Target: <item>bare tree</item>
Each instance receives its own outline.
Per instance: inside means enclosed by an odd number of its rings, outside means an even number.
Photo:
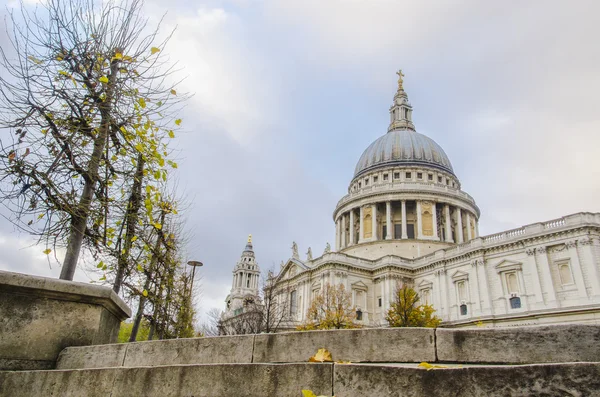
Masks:
[[[147,33],[147,19],[141,15],[142,0],[107,1],[96,7],[96,0],[46,0],[32,14],[22,3],[20,18],[11,14],[12,29],[10,36],[14,58],[8,55],[8,49],[0,48],[0,65],[4,71],[0,77],[0,127],[12,131],[11,139],[0,141],[0,199],[12,212],[10,219],[20,228],[38,236],[47,245],[46,254],[56,247],[67,247],[60,278],[72,280],[83,245],[95,252],[114,243],[119,221],[125,227],[126,242],[136,237],[135,218],[139,201],[139,184],[134,177],[140,170],[153,181],[166,180],[168,167],[177,167],[168,157],[166,142],[181,121],[174,120],[173,113],[182,97],[169,82],[173,69],[160,53],[167,41],[156,43],[157,29]],[[151,210],[158,202],[149,194],[144,205]],[[128,209],[126,216],[113,214],[120,207]]]

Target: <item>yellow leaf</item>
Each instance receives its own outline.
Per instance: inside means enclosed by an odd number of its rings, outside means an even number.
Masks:
[[[437,365],[433,365],[426,362],[422,362],[417,366],[425,369],[428,371],[435,369],[444,368],[448,368],[447,366]]]
[[[159,223],[154,223],[153,225],[156,229],[160,230],[162,229],[162,225]]]
[[[318,397],[310,390],[302,390],[302,393],[303,397]]]
[[[320,348],[315,355],[309,358],[309,362],[332,362],[332,356],[330,352],[326,349],[324,348]]]
[[[108,83],[109,81],[107,77],[105,76],[103,76],[99,78],[99,81],[103,83]]]
[[[133,237],[132,237],[131,241],[132,243],[136,241],[138,238],[139,237],[135,236]]]
[[[174,132],[171,130],[169,130],[168,134],[170,138],[174,138],[175,136]]]
[[[42,252],[47,255],[51,253],[51,249],[47,249]]]
[[[161,51],[160,50],[160,49],[156,47],[152,47],[151,50],[151,54],[153,55]]]
[[[142,295],[145,297],[149,296],[148,295],[148,291],[147,290],[143,290]]]
[[[175,119],[175,123],[178,127],[180,125],[182,121],[181,119],[177,119],[176,121]]]
[[[173,95],[176,95],[176,91],[177,90],[171,89],[170,93]]]
[[[142,108],[145,108],[146,106],[146,102],[144,98],[140,98],[139,97],[138,102]]]
[[[115,60],[115,59],[119,60],[123,59],[123,57],[122,53],[117,52],[112,59]]]
[[[42,63],[42,61],[38,59],[33,56],[28,56],[28,59],[32,61],[36,64],[38,64],[38,65]]]

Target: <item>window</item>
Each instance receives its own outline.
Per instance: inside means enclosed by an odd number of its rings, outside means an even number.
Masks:
[[[380,297],[378,297],[378,307],[382,307],[382,298]]]
[[[430,304],[431,296],[430,298],[431,293],[431,291],[430,289],[426,289],[421,291],[421,296],[420,301],[425,304],[427,305]]]
[[[412,177],[412,173],[410,172],[406,172],[405,176],[407,180],[408,179],[411,179]]]
[[[438,176],[438,183],[442,183],[442,177],[440,176]]]
[[[399,172],[395,172],[394,175],[394,179],[398,179],[400,178],[400,174]]]
[[[401,236],[401,224],[394,224],[394,235],[396,239],[399,239]]]
[[[433,181],[433,174],[428,174],[428,180]]]
[[[359,181],[358,186],[360,189],[362,185],[361,186],[361,182],[360,183]]]
[[[521,308],[521,302],[520,297],[516,296],[514,296],[509,299],[511,309],[516,309]]]
[[[356,320],[358,321],[362,321],[362,314],[363,314],[360,308],[358,310],[357,308],[356,315]]]
[[[461,304],[460,307],[460,314],[464,316],[465,315],[467,315],[468,309],[467,310],[467,305],[465,304]]]
[[[509,293],[517,293],[519,292],[518,281],[516,273],[512,272],[514,273],[507,273],[506,276],[506,280],[507,288]]]
[[[382,228],[382,238],[385,239],[386,239],[387,235],[387,225],[383,225]]]
[[[247,282],[247,288],[251,287],[250,286],[250,280],[248,277]]]
[[[421,172],[418,172],[417,175],[417,179],[419,179],[419,180],[423,178],[423,176]]]
[[[560,278],[560,280],[562,285],[566,285],[573,284],[573,279],[569,264],[570,263],[560,263],[559,265],[558,263],[558,267]]]
[[[457,283],[457,286],[459,301],[462,301],[461,302],[466,300],[466,285],[464,281],[462,281]]]
[[[383,180],[386,181],[388,180],[388,174],[384,174],[383,176]]]
[[[365,186],[367,186],[369,184],[369,180],[367,177],[364,181]]]
[[[407,224],[407,238],[410,239],[414,239],[415,237],[415,225],[413,224]]]
[[[374,176],[373,178],[373,182],[376,183],[378,182],[378,176]]]
[[[290,315],[295,315],[297,311],[297,291],[292,291],[290,294]]]
[[[450,183],[450,180],[446,180],[446,183],[449,187]]]

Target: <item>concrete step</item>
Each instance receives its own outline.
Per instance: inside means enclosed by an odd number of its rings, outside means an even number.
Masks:
[[[263,397],[267,396],[286,397],[300,397],[302,389],[310,389],[318,395],[343,397],[356,396],[410,396],[419,397],[462,396],[600,396],[600,363],[568,363],[486,366],[463,366],[428,371],[411,364],[369,364],[295,363],[291,364],[225,364],[179,365],[146,367],[0,372],[0,397],[25,397],[50,396],[73,397],[139,396],[152,397]]]
[[[195,364],[304,363],[320,348],[326,348],[333,354],[333,359],[355,362],[445,362],[491,364],[559,363],[564,362],[600,362],[600,326],[590,325],[554,325],[549,326],[478,329],[446,329],[402,328],[316,331],[272,334],[185,339],[67,348],[61,352],[56,369],[74,369],[116,367],[133,367]]]

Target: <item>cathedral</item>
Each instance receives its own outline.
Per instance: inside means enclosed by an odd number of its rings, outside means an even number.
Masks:
[[[578,213],[486,236],[480,236],[478,224],[481,213],[473,197],[461,189],[461,184],[446,153],[434,140],[417,132],[412,120],[412,107],[403,86],[403,74],[399,72],[398,86],[390,111],[390,123],[386,133],[369,145],[358,160],[347,194],[339,200],[333,213],[336,230],[335,249],[326,248],[322,256],[313,258],[310,249],[306,259],[301,259],[295,242],[290,257],[272,280],[287,296],[291,325],[302,323],[312,300],[328,284],[343,284],[352,297],[358,322],[366,326],[386,326],[385,316],[397,288],[408,284],[420,294],[421,301],[432,305],[445,326],[502,326],[575,322],[600,323],[600,213]],[[230,316],[244,312],[244,301],[258,295],[258,269],[250,241],[234,271],[234,280],[225,315]]]

